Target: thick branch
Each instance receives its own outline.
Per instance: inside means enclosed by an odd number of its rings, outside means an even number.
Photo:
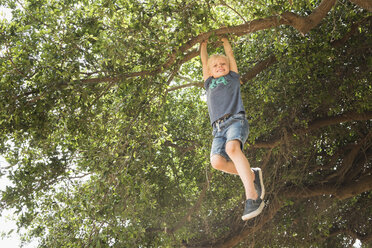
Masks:
[[[360,113],[349,112],[336,116],[326,117],[317,119],[309,123],[307,128],[300,128],[292,132],[287,134],[289,138],[295,134],[300,135],[328,126],[351,121],[359,121],[368,120],[372,119],[372,111],[368,111],[370,112]],[[273,148],[277,146],[281,143],[281,137],[273,140],[264,142],[257,142],[253,145],[249,148]]]
[[[351,182],[344,186],[337,189],[337,190],[334,194],[337,198],[341,199],[341,200],[349,198],[364,192],[371,191],[372,189],[372,175],[368,175],[370,176],[365,176],[358,180],[353,182]]]
[[[284,23],[292,26],[300,32],[300,33],[305,34],[307,33],[321,22],[321,21],[335,4],[337,0],[323,0],[317,8],[307,17],[302,17],[296,14],[289,12],[284,13],[281,15],[284,20],[288,21]]]
[[[301,134],[308,132],[327,126],[350,121],[359,121],[368,120],[372,119],[372,111],[367,111],[369,112],[361,113],[351,112],[347,112],[337,116],[327,117],[317,119],[309,123],[309,128],[305,129],[300,130],[296,133]]]
[[[317,8],[307,17],[301,17],[296,14],[287,12],[281,15],[268,17],[261,19],[253,20],[249,22],[239,25],[230,27],[225,27],[207,32],[199,35],[189,41],[177,51],[173,51],[173,52],[170,56],[170,58],[164,67],[169,67],[175,61],[177,53],[183,53],[190,49],[195,45],[207,39],[212,35],[220,35],[229,34],[242,35],[283,25],[289,25],[294,27],[300,32],[304,34],[311,30],[313,28],[320,23],[320,22],[327,14],[334,5],[337,0],[323,0]]]
[[[312,185],[305,188],[303,187],[289,187],[278,194],[286,198],[309,198],[318,196],[329,195],[333,195],[341,200],[349,198],[359,194],[365,192],[372,190],[372,175],[368,175],[363,177],[358,180],[351,182],[347,184],[340,184],[342,185],[331,183],[325,184],[319,185],[321,184]]]
[[[318,242],[322,242],[322,241],[336,236],[340,234],[344,234],[349,236],[353,238],[354,239],[358,239],[363,242],[362,243],[366,242],[367,243],[371,240],[372,236],[372,233],[366,234],[361,234],[348,228],[342,228],[334,227],[330,230],[329,234],[323,236]]]
[[[351,25],[350,31],[348,32],[341,38],[332,42],[331,44],[332,46],[337,48],[343,46],[349,38],[353,36],[356,32],[357,33],[359,27],[367,21],[372,22],[372,16],[370,16],[363,19],[362,20]]]
[[[276,57],[273,55],[270,56],[264,60],[258,63],[251,69],[245,74],[242,77],[242,82],[245,83],[253,78],[258,74],[272,65],[277,62]]]
[[[98,78],[92,78],[77,80],[75,80],[85,84],[101,83],[106,82],[118,82],[118,81],[123,79],[126,78],[138,77],[155,75],[156,73],[160,72],[159,70],[156,70],[152,71],[147,71],[135,72],[124,74],[123,74],[116,76],[110,76]]]
[[[369,10],[367,11],[372,12],[372,1],[368,0],[351,0],[349,1],[355,4],[364,9]]]
[[[234,34],[238,36],[283,25],[289,25],[293,27],[303,34],[305,34],[320,23],[320,22],[326,15],[335,3],[337,0],[323,0],[319,6],[313,11],[313,13],[306,17],[302,17],[294,13],[287,12],[277,16],[273,16],[255,20],[240,25],[229,27],[225,27],[207,32],[194,37],[177,50],[173,50],[169,57],[168,61],[154,70],[150,71],[137,72],[120,75],[116,77],[106,77],[80,80],[80,82],[85,83],[118,82],[121,79],[126,78],[150,75],[163,72],[167,70],[176,63],[178,64],[183,63],[198,55],[197,51],[194,50],[189,53],[185,53],[195,45],[207,39],[213,35],[217,35]],[[177,54],[185,54],[183,59],[177,62]]]
[[[348,182],[353,180],[354,176],[358,175],[364,166],[363,165],[365,160],[363,159],[358,161],[362,161],[359,164],[356,160],[363,146],[370,140],[372,136],[372,132],[369,132],[362,140],[358,141],[358,143],[353,144],[352,148],[350,151],[343,159],[341,167],[338,171],[337,181],[340,182]],[[363,152],[363,157],[368,156],[368,151]]]
[[[178,75],[177,76],[177,77],[185,81],[190,82],[187,84],[181,85],[172,87],[167,89],[167,92],[178,90],[184,88],[195,86],[200,87],[202,88],[203,86],[203,82],[198,82],[191,80],[193,79],[188,78]]]
[[[184,88],[196,86],[199,87],[203,87],[203,83],[194,82],[196,83],[191,83],[178,86],[177,86],[167,89],[167,92],[178,90]]]

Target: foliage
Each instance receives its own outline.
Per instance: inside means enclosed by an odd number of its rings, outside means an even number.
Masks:
[[[310,17],[327,1],[286,1],[282,0],[238,1],[121,0],[117,1],[36,0],[22,1],[2,0],[1,5],[12,9],[12,20],[1,20],[0,46],[0,152],[11,165],[1,169],[0,176],[7,177],[14,183],[1,194],[1,209],[16,209],[19,229],[26,228],[25,242],[37,237],[40,247],[247,247],[293,247],[300,244],[304,247],[344,247],[352,245],[358,238],[366,248],[372,241],[371,175],[372,137],[370,129],[372,116],[371,57],[371,16],[367,9],[347,0],[339,1],[318,20],[319,24],[306,33],[298,29],[301,18]],[[249,144],[243,149],[252,165],[262,167],[267,191],[266,208],[260,217],[246,223],[241,222],[243,192],[239,177],[213,171],[209,165],[211,130],[202,87],[201,65],[197,56],[198,42],[209,37],[209,52],[222,52],[218,42],[219,35],[229,35],[242,78],[269,57],[275,58],[275,62],[266,65],[242,86],[243,99],[250,124]]]

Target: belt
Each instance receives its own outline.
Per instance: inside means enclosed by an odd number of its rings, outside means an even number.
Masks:
[[[223,116],[214,122],[215,123],[220,123],[226,121],[230,116],[231,118],[232,114],[227,114]]]
[[[227,114],[223,116],[214,122],[212,126],[217,127],[218,131],[221,131],[220,126],[220,124],[227,120],[228,118],[232,116],[232,114]]]
[[[220,118],[213,123],[212,126],[213,126],[217,127],[220,132],[220,124],[222,123],[232,116],[234,115],[232,114],[226,114]],[[240,114],[244,114],[244,112],[240,111],[242,112],[237,113]]]

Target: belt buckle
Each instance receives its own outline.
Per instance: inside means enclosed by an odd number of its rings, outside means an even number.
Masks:
[[[232,116],[231,114],[227,114],[225,115],[214,122],[214,125],[218,126],[219,129],[219,125],[223,122],[227,120],[228,118]]]
[[[221,123],[222,122],[228,119],[231,115],[229,114],[224,115],[221,119]]]

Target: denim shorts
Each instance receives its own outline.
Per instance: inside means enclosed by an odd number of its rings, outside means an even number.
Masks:
[[[214,138],[212,143],[211,152],[211,157],[216,154],[220,155],[224,157],[229,161],[231,161],[230,157],[226,154],[225,146],[228,141],[239,140],[241,144],[241,149],[243,150],[244,143],[245,143],[248,137],[249,131],[249,125],[244,113],[240,113],[231,116],[222,122],[218,124],[214,123],[213,126],[213,133]]]

